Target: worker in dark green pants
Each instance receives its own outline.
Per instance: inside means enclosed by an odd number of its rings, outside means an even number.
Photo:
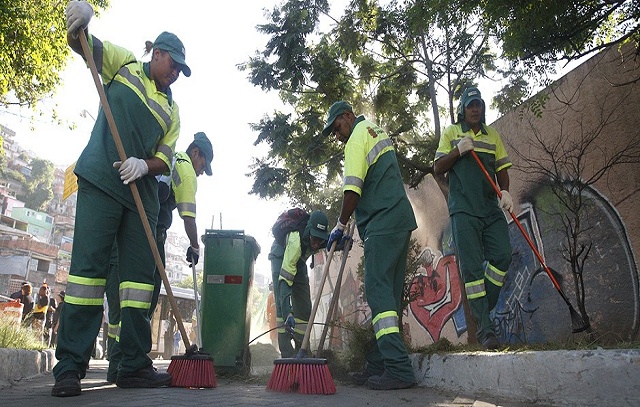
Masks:
[[[477,341],[487,349],[496,349],[501,346],[489,314],[496,304],[511,260],[511,249],[506,218],[502,210],[512,211],[513,201],[509,192],[509,177],[507,169],[512,165],[500,136],[494,128],[485,124],[485,104],[478,89],[472,86],[464,91],[458,109],[457,122],[446,128],[441,137],[435,158],[434,169],[435,174],[449,173],[449,211],[456,254],[465,284],[465,290],[471,312],[477,324]],[[492,186],[486,179],[482,170],[468,151],[474,150],[487,172],[496,179],[502,191],[500,200]]]
[[[411,232],[417,227],[412,207],[407,197],[392,141],[384,130],[361,115],[356,117],[351,107],[346,101],[337,101],[330,108],[322,136],[335,134],[338,141],[345,143],[344,155],[343,196],[340,214],[336,225],[330,234],[327,249],[335,242],[340,243],[344,237],[344,230],[350,217],[354,213],[359,235],[364,242],[365,270],[365,291],[371,311],[376,344],[366,355],[367,363],[365,370],[353,376],[354,382],[375,390],[390,390],[408,388],[416,384],[414,372],[399,326],[399,317],[402,312],[402,296],[406,266],[406,259]]]

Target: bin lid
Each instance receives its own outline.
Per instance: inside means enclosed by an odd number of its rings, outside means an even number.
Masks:
[[[255,260],[261,251],[261,249],[255,238],[249,235],[245,235],[244,230],[230,230],[210,229],[206,229],[204,234],[201,239],[206,246],[208,239],[243,239],[248,244],[252,246],[253,252],[253,259]]]

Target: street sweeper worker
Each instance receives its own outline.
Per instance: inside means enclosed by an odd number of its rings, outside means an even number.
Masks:
[[[212,175],[211,164],[213,157],[212,144],[204,132],[197,132],[185,152],[176,152],[172,158],[171,171],[170,175],[160,175],[156,177],[158,181],[158,199],[160,207],[156,229],[156,242],[163,266],[166,265],[165,252],[166,231],[171,227],[174,209],[178,208],[178,214],[182,218],[185,232],[190,242],[186,255],[187,262],[198,264],[200,249],[196,221],[196,205],[197,177],[203,174]],[[107,381],[115,382],[119,369],[119,365],[122,355],[119,344],[117,340],[120,317],[118,273],[117,255],[112,257],[112,268],[107,279],[107,300],[109,304],[109,322],[110,332],[108,341],[109,359],[109,367],[107,371]],[[156,269],[153,294],[149,311],[149,319],[152,318],[157,304],[162,282],[159,271]]]
[[[276,316],[277,326],[284,326],[278,329],[278,346],[282,358],[291,358],[299,351],[308,324],[312,306],[311,301],[308,271],[306,262],[309,257],[325,247],[328,236],[328,217],[321,211],[313,211],[302,228],[289,231],[281,242],[276,236],[272,245],[268,257],[271,263],[272,278],[276,308]],[[293,339],[295,347],[291,344]]]
[[[345,143],[344,155],[343,198],[340,215],[329,237],[327,248],[331,247],[334,241],[340,242],[343,238],[345,225],[354,213],[359,235],[364,244],[365,279],[364,284],[367,300],[370,307],[376,342],[375,346],[367,352],[365,370],[354,375],[353,380],[358,384],[366,384],[368,388],[379,390],[401,389],[413,386],[416,382],[413,369],[403,340],[398,321],[402,310],[401,304],[408,249],[411,233],[417,226],[413,211],[405,190],[392,141],[384,130],[361,115],[357,117],[347,101],[337,101],[330,107],[325,126],[322,132],[323,136],[335,135],[338,141]]]
[[[118,253],[121,318],[119,340],[123,354],[116,383],[120,387],[161,387],[171,384],[171,375],[155,371],[148,354],[151,349],[151,329],[148,314],[153,294],[155,263],[129,184],[135,182],[150,225],[154,233],[159,209],[156,175],[168,173],[180,127],[179,110],[170,88],[180,75],[190,76],[191,72],[185,61],[184,46],[175,34],[164,32],[157,36],[149,63],[138,61],[132,52],[89,34],[87,28],[94,9],[85,1],[70,1],[66,8],[67,42],[74,51],[83,55],[78,30],[85,30],[92,56],[102,80],[127,158],[123,163],[120,159],[104,111],[100,109],[88,143],[76,163],[75,172],[78,178],[78,187],[74,241],[64,308],[61,318],[56,355],[58,362],[53,370],[55,381],[51,395],[60,397],[81,395],[80,379],[84,378],[95,339],[102,323],[103,301],[113,242],[117,242]]]
[[[511,211],[514,204],[509,192],[509,177],[507,169],[512,165],[500,136],[494,128],[485,124],[485,103],[478,88],[470,87],[463,92],[457,112],[457,122],[446,128],[442,135],[435,155],[434,170],[436,174],[448,173],[449,193],[448,205],[454,242],[459,265],[465,284],[465,290],[472,315],[477,325],[477,340],[485,349],[495,349],[501,346],[489,314],[497,302],[512,255],[506,218],[502,210]],[[502,199],[498,199],[496,192],[486,179],[481,169],[468,151],[475,151],[489,174],[496,179],[501,190]]]

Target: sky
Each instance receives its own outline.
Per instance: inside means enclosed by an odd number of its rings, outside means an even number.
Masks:
[[[267,257],[272,241],[270,229],[278,214],[289,207],[286,201],[266,201],[249,194],[253,181],[247,175],[253,157],[264,155],[267,149],[253,146],[258,134],[250,130],[249,123],[256,123],[265,115],[283,107],[276,93],[267,94],[247,81],[247,73],[239,71],[235,65],[246,61],[266,44],[267,37],[255,31],[256,25],[264,23],[263,8],[273,9],[276,0],[242,0],[218,3],[213,8],[204,2],[144,1],[111,0],[111,8],[92,19],[89,26],[90,33],[102,40],[107,40],[131,50],[141,60],[145,41],[152,41],[163,31],[174,32],[182,41],[186,49],[186,60],[192,71],[191,77],[181,76],[172,86],[173,96],[180,108],[181,134],[176,147],[177,151],[185,151],[196,132],[205,131],[213,144],[212,176],[201,175],[198,179],[197,206],[197,222],[199,236],[207,229],[241,230],[256,239],[262,250],[255,262],[255,272],[270,277],[270,266]],[[51,108],[55,106],[62,120],[75,122],[76,128],[72,131],[66,126],[52,126],[44,117],[32,124],[29,111],[0,114],[0,122],[16,132],[16,140],[20,146],[53,163],[65,167],[74,163],[86,144],[98,110],[99,98],[89,70],[75,52],[62,76],[62,85],[52,99],[44,102],[42,107]],[[172,232],[184,233],[181,220],[175,211]],[[81,117],[83,109],[90,114]]]
[[[186,60],[192,71],[191,77],[181,76],[172,86],[173,97],[180,107],[181,135],[176,147],[178,151],[185,151],[196,132],[205,131],[213,144],[212,176],[203,175],[198,178],[197,209],[197,223],[200,236],[208,229],[241,230],[256,239],[262,250],[255,263],[255,272],[270,277],[270,266],[267,257],[272,241],[270,227],[278,215],[289,207],[285,200],[266,201],[249,194],[253,180],[248,176],[253,157],[262,157],[267,151],[265,146],[253,146],[258,134],[251,130],[249,124],[258,122],[265,115],[284,107],[275,93],[266,93],[249,83],[246,72],[239,71],[236,65],[246,61],[266,44],[268,37],[257,32],[255,27],[266,22],[264,9],[272,10],[278,0],[241,0],[217,3],[214,9],[205,2],[179,2],[163,0],[111,0],[111,7],[92,19],[89,26],[90,32],[101,40],[107,40],[131,50],[142,60],[145,40],[153,41],[161,31],[174,32],[183,42],[186,49]],[[86,144],[98,110],[99,98],[89,70],[79,56],[73,53],[66,69],[62,74],[62,85],[51,99],[40,103],[39,108],[50,109],[55,108],[63,121],[75,123],[73,131],[66,126],[54,126],[44,117],[32,124],[30,111],[13,111],[9,114],[0,113],[0,122],[16,132],[16,140],[20,146],[57,165],[66,167],[74,163]],[[174,211],[173,232],[184,234],[182,223]],[[483,94],[491,95],[498,84],[481,85]],[[343,10],[344,0],[331,1],[335,12]],[[487,119],[491,123],[498,115],[488,110]]]

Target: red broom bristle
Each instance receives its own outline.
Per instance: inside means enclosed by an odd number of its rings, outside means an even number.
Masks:
[[[214,368],[213,361],[210,357],[188,355],[182,356],[172,357],[170,364],[167,371],[172,377],[171,387],[200,388],[213,388],[217,387],[217,381]]]
[[[305,358],[297,359],[292,358],[290,359],[278,359],[274,361],[274,369],[267,385],[267,390],[281,392],[285,392],[305,394],[324,394],[326,395],[335,394],[336,388],[332,377],[325,359]]]

